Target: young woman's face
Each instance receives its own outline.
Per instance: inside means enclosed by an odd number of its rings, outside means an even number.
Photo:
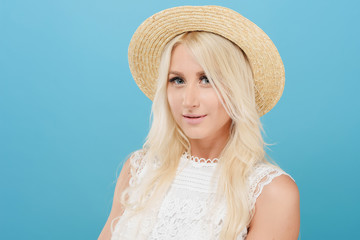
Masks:
[[[196,139],[213,140],[220,137],[228,136],[231,123],[231,119],[225,110],[218,97],[214,89],[208,80],[203,70],[190,51],[185,45],[180,44],[174,48],[172,53],[168,78],[167,95],[171,111],[175,120],[189,139]]]

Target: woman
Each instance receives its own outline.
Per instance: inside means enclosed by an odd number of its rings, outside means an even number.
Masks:
[[[133,153],[122,169],[115,191],[112,210],[99,239],[248,239],[297,239],[300,222],[298,189],[292,178],[279,168],[266,160],[259,117],[268,112],[277,102],[282,94],[284,83],[284,71],[281,59],[274,45],[264,32],[251,22],[232,10],[216,6],[197,7],[187,6],[167,9],[147,19],[136,31],[129,46],[129,64],[135,80],[140,88],[153,102],[152,110],[153,120],[144,148]]]

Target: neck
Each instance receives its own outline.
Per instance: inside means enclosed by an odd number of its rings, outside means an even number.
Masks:
[[[224,134],[226,135],[222,135],[211,138],[205,139],[189,139],[191,147],[191,155],[196,157],[208,159],[219,158],[220,155],[222,151],[227,143],[229,136],[229,134]]]

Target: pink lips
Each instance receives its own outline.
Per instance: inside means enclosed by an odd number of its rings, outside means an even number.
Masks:
[[[191,124],[198,124],[202,122],[207,115],[183,115],[184,120],[188,123]]]

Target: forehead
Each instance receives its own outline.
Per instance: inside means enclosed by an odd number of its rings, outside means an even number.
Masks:
[[[173,48],[171,55],[170,66],[169,70],[172,71],[182,72],[183,71],[194,71],[196,72],[203,71],[203,69],[196,59],[192,52],[190,50],[187,46],[183,44],[179,44]]]

